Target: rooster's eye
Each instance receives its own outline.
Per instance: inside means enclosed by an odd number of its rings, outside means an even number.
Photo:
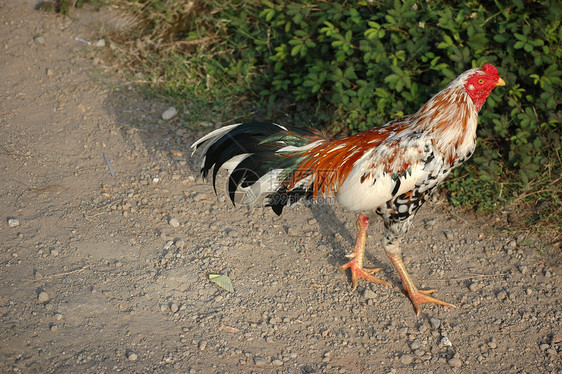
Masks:
[[[479,79],[478,82],[479,84],[483,84],[484,83],[484,79]]]

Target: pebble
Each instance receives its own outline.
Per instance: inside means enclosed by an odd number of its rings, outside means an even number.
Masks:
[[[204,350],[206,349],[208,343],[206,342],[208,341],[203,340],[201,341],[200,341],[198,346],[199,350],[203,351]]]
[[[507,294],[506,292],[502,290],[503,291],[499,291],[496,295],[497,299],[501,301],[505,300],[507,298]]]
[[[133,352],[129,352],[127,355],[128,360],[131,361],[136,361],[138,359],[138,355],[137,354]]]
[[[454,239],[454,237],[453,233],[450,232],[450,231],[446,231],[445,230],[444,235],[446,238],[446,239],[450,240]]]
[[[170,305],[170,309],[172,313],[176,313],[179,309],[179,306],[175,303],[171,303]]]
[[[468,286],[469,290],[473,292],[477,292],[481,290],[482,287],[477,282],[473,282]]]
[[[458,368],[462,366],[462,361],[460,359],[456,358],[452,358],[447,361],[450,366],[456,368]]]
[[[41,46],[46,44],[45,38],[42,36],[38,36],[34,38],[34,42],[39,45],[41,45]]]
[[[438,319],[433,317],[431,317],[429,321],[431,325],[432,328],[436,330],[437,329],[440,327],[441,323],[442,322]]]
[[[522,266],[519,266],[519,270],[521,273],[521,274],[525,275],[528,271],[528,266],[524,265],[520,265]]]
[[[20,225],[20,221],[17,219],[13,218],[9,218],[7,222],[8,223],[8,227],[12,228]]]
[[[412,356],[408,354],[405,354],[400,357],[400,362],[405,365],[408,365],[412,363],[413,362],[413,358]]]
[[[37,298],[38,302],[45,304],[46,303],[50,300],[50,298],[47,292],[43,291],[41,292],[40,292]]]
[[[55,256],[55,257],[59,255],[59,253],[60,253],[58,249],[50,249],[50,254],[51,256]]]
[[[176,116],[177,114],[178,113],[176,108],[174,107],[170,107],[164,111],[161,116],[162,119],[165,120],[169,120]]]
[[[180,248],[180,250],[184,248],[186,243],[185,242],[184,240],[180,239],[179,239],[175,241],[175,245],[179,250]]]
[[[96,47],[100,47],[98,48],[104,47],[106,46],[106,42],[104,38],[100,39],[94,43],[95,48]]]
[[[55,320],[59,321],[62,320],[63,316],[61,313],[56,313],[54,316]]]
[[[444,336],[441,340],[440,342],[443,346],[450,347],[452,346],[452,343],[448,337]]]
[[[287,230],[287,235],[293,237],[299,236],[300,233],[298,229],[294,227],[289,227]]]
[[[58,330],[58,326],[55,324],[51,324],[50,326],[50,330],[53,331],[53,332]]]
[[[497,348],[497,342],[495,338],[491,338],[491,340],[486,344],[490,347],[489,348],[493,349]]]
[[[265,359],[261,357],[257,356],[254,356],[254,364],[259,367],[263,367],[267,364]]]
[[[281,361],[282,360],[276,359],[272,361],[272,365],[275,366],[283,366],[283,362]]]
[[[377,297],[376,293],[371,290],[371,289],[367,288],[364,292],[363,295],[366,299],[376,299]]]
[[[170,218],[168,222],[170,226],[171,226],[175,228],[179,227],[180,225],[179,221],[175,218]]]

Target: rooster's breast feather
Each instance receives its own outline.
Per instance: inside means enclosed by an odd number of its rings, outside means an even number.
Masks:
[[[395,197],[401,195],[414,189],[423,190],[432,186],[423,186],[427,181],[437,177],[440,169],[442,170],[443,161],[442,157],[436,156],[431,139],[415,134],[410,134],[397,141],[384,142],[376,148],[366,157],[357,164],[342,184],[337,194],[338,201],[344,206],[351,210],[374,210]]]

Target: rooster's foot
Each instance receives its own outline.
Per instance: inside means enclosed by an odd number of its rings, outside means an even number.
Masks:
[[[442,301],[433,297],[429,295],[435,292],[435,289],[427,290],[419,290],[415,289],[411,291],[405,290],[408,295],[415,309],[417,315],[419,316],[421,312],[421,303],[431,303],[443,306],[450,307],[456,307],[455,305]]]
[[[353,286],[353,289],[356,289],[358,284],[357,281],[359,278],[363,278],[371,282],[377,283],[388,287],[392,286],[387,282],[371,275],[380,271],[380,268],[372,269],[366,269],[361,266],[357,263],[355,259],[353,259],[341,267],[342,270],[349,268],[351,272],[351,278]]]

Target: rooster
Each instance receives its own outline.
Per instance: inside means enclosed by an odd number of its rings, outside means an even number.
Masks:
[[[463,73],[421,107],[416,113],[393,120],[381,127],[373,128],[345,138],[331,139],[316,130],[257,122],[230,125],[216,130],[196,141],[192,146],[193,152],[202,147],[204,157],[201,173],[205,179],[212,168],[212,181],[216,192],[216,175],[221,168],[229,172],[228,193],[234,205],[237,190],[241,190],[248,201],[253,202],[260,196],[265,196],[267,204],[280,216],[284,207],[304,198],[314,202],[334,199],[347,209],[360,212],[356,223],[358,232],[355,245],[343,269],[350,269],[353,288],[357,287],[359,278],[387,286],[391,284],[374,276],[380,269],[363,268],[365,247],[370,214],[377,213],[384,221],[383,248],[396,270],[418,316],[423,302],[449,307],[455,306],[430,296],[435,290],[421,290],[416,287],[402,261],[401,238],[408,232],[415,214],[435,189],[453,169],[470,157],[475,149],[478,112],[493,89],[506,84],[492,64],[486,64],[481,68],[471,69]]]

